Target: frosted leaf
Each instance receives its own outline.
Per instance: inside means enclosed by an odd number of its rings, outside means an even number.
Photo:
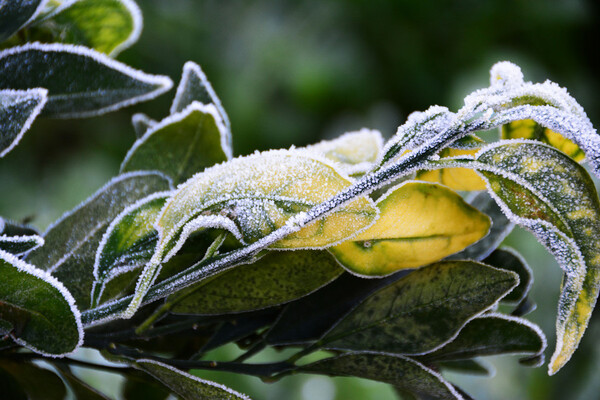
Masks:
[[[170,113],[173,114],[183,111],[187,106],[196,101],[206,105],[210,104],[214,104],[226,129],[225,130],[224,144],[223,148],[228,155],[228,159],[232,157],[232,146],[231,127],[229,118],[218,97],[199,65],[191,61],[187,61],[184,65],[181,80],[177,88],[176,94],[170,109]]]
[[[22,137],[42,110],[47,100],[47,90],[42,88],[24,90],[14,90],[8,89],[0,90],[0,157],[4,156],[16,146]]]
[[[557,347],[549,366],[550,374],[555,373],[567,362],[577,347],[586,328],[600,290],[600,245],[597,240],[600,235],[600,206],[594,184],[586,171],[569,157],[551,147],[536,142],[511,140],[497,143],[486,147],[477,156],[475,166],[487,180],[491,193],[512,221],[529,229],[553,254],[565,272],[565,279],[559,301],[559,309],[557,319]]]
[[[37,235],[31,235],[11,236],[3,234],[0,234],[0,250],[3,250],[12,254],[19,255],[35,249],[43,245],[44,241],[42,237]]]
[[[171,244],[178,242],[178,237],[188,224],[200,217],[201,222],[211,221],[231,231],[227,226],[220,225],[224,218],[232,220],[240,234],[240,240],[251,243],[290,223],[290,218],[323,202],[351,184],[350,180],[325,161],[308,155],[302,151],[277,150],[241,157],[205,170],[178,187],[176,192],[169,198],[155,224],[160,237],[155,254],[145,268],[138,282],[133,300],[123,316],[130,317],[139,306],[145,294],[154,281],[165,258],[172,255]],[[370,199],[361,197],[339,208],[330,215],[314,222],[274,243],[271,248],[321,248],[329,246],[355,235],[370,225],[377,218],[377,210]],[[302,224],[302,219],[294,219],[293,225]]]
[[[494,87],[511,88],[519,86],[524,83],[524,76],[519,66],[507,61],[499,62],[493,65],[490,71],[490,86]]]
[[[121,166],[121,172],[144,170],[158,170],[170,176],[175,184],[183,182],[196,173],[217,163],[225,161],[231,157],[231,149],[228,145],[228,133],[214,104],[205,105],[195,101],[186,107],[183,111],[173,114],[152,126],[141,138],[137,140],[127,154]]]
[[[137,139],[143,137],[146,132],[157,124],[157,122],[145,114],[141,113],[137,113],[132,116],[132,123],[135,133]]]
[[[30,23],[40,12],[45,6],[48,0],[13,0],[3,2],[0,8],[0,42],[2,42],[10,37],[22,28]]]
[[[48,273],[37,268],[4,251],[0,250],[0,310],[0,322],[6,322],[12,327],[10,335],[15,342],[39,354],[52,357],[63,357],[70,354],[83,344],[83,330],[80,313],[72,296],[62,283]]]
[[[349,175],[354,175],[363,174],[372,169],[375,162],[379,159],[383,144],[383,139],[380,132],[376,130],[362,129],[359,131],[346,133],[336,139],[323,141],[316,144],[307,146],[305,149],[337,163],[339,168],[345,173]]]
[[[172,82],[167,76],[150,75],[114,60],[99,52],[84,47],[64,44],[45,44],[34,42],[0,51],[0,89],[28,89],[34,87],[45,87],[48,91],[48,101],[43,111],[43,115],[62,118],[85,117],[98,115],[153,98],[171,89]],[[81,75],[82,70],[87,72]]]

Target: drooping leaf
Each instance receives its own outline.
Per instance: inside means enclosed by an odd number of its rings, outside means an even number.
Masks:
[[[31,28],[28,33],[30,37],[36,40],[82,45],[113,57],[137,41],[142,29],[142,16],[138,6],[133,0],[77,0],[60,7],[48,17]]]
[[[581,161],[585,158],[585,154],[575,143],[559,134],[549,129],[544,127],[533,120],[520,120],[506,124],[501,127],[501,139],[528,139],[537,140],[550,145],[560,150],[572,158],[576,161]]]
[[[276,322],[271,328],[265,338],[266,343],[274,346],[279,345],[307,343],[318,339],[348,313],[372,293],[381,288],[389,285],[408,274],[410,270],[403,270],[381,279],[366,279],[357,277],[348,273],[344,273],[328,285],[301,299],[291,303],[286,306]]]
[[[147,359],[139,359],[134,364],[135,367],[149,374],[169,388],[176,394],[185,400],[250,400],[249,397],[235,391],[217,383],[201,379],[188,373],[181,371],[170,366],[159,362]]]
[[[299,371],[337,376],[354,376],[387,383],[414,394],[419,398],[423,395],[427,398],[449,400],[463,400],[462,396],[440,374],[409,358],[396,354],[369,352],[353,352],[325,359],[301,367]]]
[[[334,167],[298,151],[278,150],[241,157],[205,170],[178,187],[177,191],[170,197],[155,224],[159,234],[159,240],[155,254],[146,266],[138,283],[134,297],[124,316],[131,316],[160,271],[160,264],[170,259],[181,247],[189,235],[200,228],[225,228],[243,243],[252,243],[285,225],[289,219],[326,200],[350,184],[349,179],[340,174]],[[339,208],[332,214],[311,224],[273,244],[273,248],[322,248],[344,239],[369,226],[376,219],[377,211],[370,199],[361,197]]]
[[[153,226],[155,220],[171,192],[158,192],[144,198],[127,207],[111,222],[103,236],[96,253],[93,272],[95,278],[92,293],[92,308],[98,304],[107,283],[118,276],[141,267],[150,259],[156,246],[157,238],[157,233]]]
[[[220,100],[206,76],[198,64],[189,61],[184,64],[181,80],[178,87],[170,109],[170,114],[176,114],[181,112],[191,104],[196,101],[205,105],[213,104],[217,111],[225,128],[226,134],[224,138],[224,142],[223,148],[229,158],[232,157],[231,149],[232,145],[231,129],[229,117],[222,105]]]
[[[0,89],[19,89],[24,90],[34,87],[42,87],[48,89],[48,100],[42,114],[47,116],[66,118],[91,116],[101,114],[156,97],[171,88],[173,82],[166,76],[150,75],[127,66],[91,49],[79,46],[56,44],[29,43],[0,52]]]
[[[455,372],[483,376],[492,376],[494,371],[492,366],[483,362],[479,360],[468,359],[466,360],[454,360],[450,361],[436,362],[437,367],[443,370],[449,370]]]
[[[144,136],[145,133],[151,128],[155,126],[158,122],[154,120],[145,114],[141,113],[137,113],[132,116],[132,123],[135,133],[137,140]]]
[[[553,254],[565,272],[565,278],[559,301],[559,310],[557,320],[557,347],[549,366],[550,375],[555,373],[567,362],[577,347],[586,328],[600,290],[600,243],[596,240],[600,235],[600,205],[594,184],[585,170],[570,158],[552,147],[537,142],[512,140],[497,143],[484,148],[477,156],[475,166],[487,180],[490,189],[510,219],[530,230]]]
[[[335,246],[330,249],[343,266],[352,272],[361,275],[386,275],[401,269],[418,267],[441,259],[462,249],[484,237],[490,229],[490,221],[488,217],[469,205],[457,194],[444,186],[420,182],[407,181],[392,189],[385,195],[378,199],[377,206],[380,210],[380,217],[374,225],[351,240]]]
[[[10,374],[11,376],[19,385],[26,394],[28,400],[63,400],[67,393],[64,385],[60,378],[53,372],[28,362],[17,362],[7,359],[0,359],[0,371],[4,370]],[[10,394],[4,392],[4,387],[1,394],[3,398],[13,400],[13,397],[5,397]]]
[[[170,310],[175,313],[211,315],[211,314],[236,313],[261,309],[285,303],[304,296],[312,292],[331,281],[341,274],[343,270],[331,255],[326,251],[310,251],[306,250],[291,252],[271,252],[252,264],[241,265],[226,271],[207,282],[202,282],[186,290],[189,294],[184,298],[177,301]],[[167,298],[167,304],[171,298]],[[174,295],[179,298],[179,294]]]
[[[21,260],[10,254],[0,250],[0,313],[0,319],[9,323],[12,327],[10,334],[14,341],[38,353],[55,357],[65,356],[79,347],[83,341],[83,331],[80,313],[76,306],[73,298],[63,284],[49,274]]]
[[[140,170],[159,170],[171,177],[175,184],[181,183],[208,167],[225,161],[231,157],[231,148],[227,147],[227,132],[214,105],[204,105],[198,102],[194,102],[180,112],[172,115],[161,121],[147,130],[143,136],[130,149],[121,166],[121,172]]]
[[[329,331],[318,343],[326,348],[335,349],[381,351],[402,354],[422,354],[432,351],[453,339],[467,322],[489,308],[516,286],[519,280],[515,273],[498,269],[471,261],[447,261],[437,263],[414,271],[396,282],[374,293]]]
[[[485,183],[476,172],[467,168],[446,168],[442,169],[419,171],[416,176],[417,180],[440,183],[454,190],[471,191],[485,190]],[[439,153],[440,157],[454,157],[466,155],[474,155],[480,149],[465,149],[445,148]]]
[[[539,366],[543,361],[543,352],[546,347],[546,338],[537,325],[533,324],[525,319],[507,316],[502,314],[485,314],[470,321],[460,332],[457,338],[433,352],[417,358],[425,363],[453,360],[465,360],[477,357],[501,354],[523,354],[536,357],[541,357]]]
[[[344,173],[351,175],[363,174],[372,168],[377,160],[379,159],[383,144],[383,139],[380,132],[375,130],[363,129],[359,131],[346,133],[338,138],[331,140],[326,140],[316,144],[308,146],[305,149],[310,152],[321,155],[328,159],[337,163]]]
[[[32,20],[43,6],[46,1],[38,0],[13,0],[3,2],[0,8],[0,43],[11,36]]]
[[[47,89],[36,88],[35,89],[19,90],[14,90],[8,89],[0,90],[0,157],[4,156],[16,146],[24,134],[30,127],[33,122],[44,106],[47,100]]]
[[[470,260],[481,261],[491,254],[511,231],[514,227],[514,223],[509,220],[504,213],[496,203],[494,199],[486,192],[478,192],[468,203],[492,219],[492,224],[490,231],[486,236],[477,242],[461,251],[448,257],[448,259],[458,260],[462,260],[466,259]]]
[[[513,271],[519,275],[519,285],[501,300],[504,302],[519,303],[525,299],[533,283],[533,277],[531,268],[527,264],[523,257],[514,250],[509,248],[501,248],[496,250],[483,260],[483,263],[499,268]]]
[[[82,309],[90,305],[90,294],[94,280],[93,269],[96,252],[104,232],[112,221],[124,208],[153,193],[168,190],[172,187],[168,178],[162,174],[148,171],[129,173],[116,177],[77,207],[66,213],[57,221],[50,226],[44,235],[45,245],[35,250],[28,256],[27,261],[51,273],[63,282],[71,292]]]

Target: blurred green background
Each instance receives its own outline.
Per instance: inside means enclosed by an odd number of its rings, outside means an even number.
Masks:
[[[399,0],[298,1],[138,0],[144,16],[144,30],[138,43],[120,55],[118,59],[147,72],[170,75],[177,83],[185,60],[199,62],[213,84],[231,118],[234,135],[234,152],[239,155],[265,149],[303,145],[364,127],[377,128],[388,138],[411,112],[439,103],[456,111],[469,91],[488,84],[488,70],[495,61],[510,60],[520,65],[529,81],[550,79],[565,87],[583,105],[595,126],[600,123],[599,82],[599,2],[595,0],[451,0],[429,1]],[[174,90],[153,101],[103,116],[84,120],[38,120],[17,148],[0,162],[0,215],[19,220],[29,220],[42,228],[97,190],[118,171],[120,162],[135,139],[129,119],[134,112],[145,112],[157,120],[167,115]],[[518,365],[516,357],[493,358],[498,373],[492,378],[448,376],[477,399],[600,399],[600,346],[595,344],[600,332],[598,312],[571,363],[555,376],[548,378],[545,367],[530,369]],[[309,400],[394,399],[392,391],[384,385],[350,378],[292,377],[271,385],[249,378],[232,375],[198,373],[202,377],[213,378],[260,400],[274,399]],[[529,318],[540,325],[549,338],[548,359],[554,347],[554,324],[561,273],[553,259],[525,231],[517,230],[505,241],[523,253],[533,268],[536,280],[532,294],[539,307]],[[237,349],[228,347],[221,355],[234,354]]]

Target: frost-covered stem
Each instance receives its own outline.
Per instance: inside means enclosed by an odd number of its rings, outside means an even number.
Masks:
[[[144,299],[143,304],[152,302],[176,292],[202,279],[208,278],[235,266],[249,259],[259,251],[266,248],[288,235],[298,231],[308,224],[329,214],[345,204],[360,196],[368,193],[420,168],[427,160],[441,149],[458,138],[478,129],[481,125],[481,121],[477,120],[467,125],[452,125],[427,142],[410,152],[400,157],[396,161],[386,163],[379,169],[365,176],[326,201],[313,207],[305,213],[291,218],[285,225],[257,241],[249,245],[209,260],[204,260],[177,274],[172,276],[153,286],[149,289]],[[100,322],[126,309],[133,297],[131,295],[83,312],[82,321],[87,326]]]

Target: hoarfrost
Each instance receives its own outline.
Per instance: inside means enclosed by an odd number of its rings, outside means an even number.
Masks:
[[[35,89],[19,90],[5,89],[0,91],[0,158],[5,156],[9,152],[17,145],[26,131],[30,128],[32,123],[42,110],[48,99],[48,90],[41,88],[33,88]]]
[[[137,113],[132,116],[132,123],[136,136],[138,139],[144,136],[147,131],[155,126],[158,122],[154,120],[145,114],[141,113]]]

